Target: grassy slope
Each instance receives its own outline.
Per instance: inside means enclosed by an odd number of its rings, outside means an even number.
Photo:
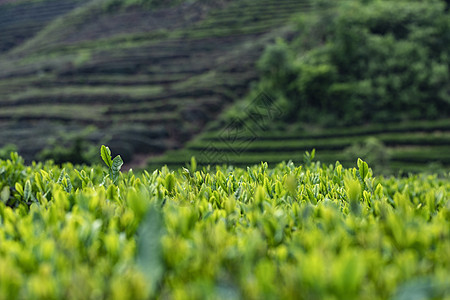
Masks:
[[[0,54],[0,129],[0,146],[10,142],[15,143],[26,158],[31,158],[46,145],[63,135],[76,134],[84,125],[94,125],[97,129],[87,138],[96,143],[108,143],[128,158],[133,153],[158,153],[167,149],[179,148],[227,106],[244,95],[251,81],[257,77],[254,65],[265,45],[277,37],[288,37],[293,33],[289,25],[292,14],[307,10],[310,6],[304,1],[283,0],[245,1],[202,1],[170,7],[144,10],[138,7],[116,10],[106,8],[107,1],[92,0],[49,23],[23,41],[15,40],[18,44]],[[55,1],[47,0],[40,3],[49,9],[58,3],[74,0]],[[20,26],[26,26],[25,22],[17,17],[14,21]],[[40,19],[42,11],[37,11],[33,18]],[[19,6],[8,4],[11,9]]]

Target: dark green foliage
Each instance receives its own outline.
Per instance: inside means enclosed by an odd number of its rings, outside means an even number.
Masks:
[[[264,77],[270,77],[272,80],[269,82],[273,84],[272,89],[278,89],[286,87],[295,77],[294,70],[292,64],[293,57],[291,52],[289,50],[289,46],[282,40],[278,40],[276,44],[268,46],[259,61],[258,66],[261,72]]]
[[[343,155],[347,158],[354,160],[359,157],[363,157],[370,165],[375,166],[374,169],[378,172],[386,174],[389,173],[390,154],[389,150],[380,140],[375,137],[370,137],[359,143],[354,143],[343,151]]]
[[[104,162],[107,166],[109,170],[109,173],[107,174],[114,184],[117,184],[117,180],[119,179],[120,174],[120,170],[123,164],[123,161],[120,155],[118,155],[113,159],[112,160],[110,148],[103,145],[102,144],[101,151],[101,157]]]
[[[280,43],[267,49],[260,62],[260,69],[263,76],[261,87],[278,94],[283,94],[290,102],[288,119],[330,124],[358,124],[373,121],[386,121],[412,119],[430,119],[447,116],[450,112],[450,52],[450,17],[442,1],[419,2],[415,1],[376,1],[364,3],[360,1],[344,2],[331,14],[326,10],[319,10],[315,16],[308,18],[302,17],[301,26],[304,31],[296,41],[289,47]],[[289,80],[281,76],[279,68],[268,72],[274,63],[268,57],[280,57],[281,74],[290,73]],[[286,61],[286,57],[295,57],[290,63]]]
[[[89,164],[97,161],[92,158],[91,152],[87,151],[90,147],[85,140],[80,137],[71,142],[69,147],[65,147],[64,145],[56,144],[52,146],[46,148],[39,153],[38,158],[44,160],[53,160],[57,164],[62,164],[68,162],[75,164]]]

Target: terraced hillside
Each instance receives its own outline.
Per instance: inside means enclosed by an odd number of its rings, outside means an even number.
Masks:
[[[8,143],[15,143],[25,158],[32,159],[46,146],[64,142],[66,136],[75,137],[89,124],[92,130],[84,137],[92,143],[108,143],[128,160],[136,153],[159,153],[167,149],[179,148],[228,105],[243,95],[257,75],[254,65],[266,44],[279,37],[290,38],[294,32],[290,21],[293,14],[306,12],[312,7],[307,1],[285,0],[201,1],[187,2],[180,5],[150,9],[134,6],[118,9],[108,1],[48,0],[36,3],[49,8],[51,3],[60,5],[72,3],[79,7],[42,27],[55,9],[30,11],[31,19],[41,20],[41,30],[27,32],[29,39],[10,38],[14,47],[2,43],[4,51],[0,57],[0,147]],[[26,28],[26,21],[20,19],[17,12],[15,19],[11,14],[0,16],[0,24],[11,22]],[[26,2],[0,5],[2,13],[7,10],[19,10]]]
[[[406,172],[414,172],[427,170],[436,171],[440,168],[450,168],[450,119],[443,120],[415,122],[396,124],[376,124],[360,127],[352,127],[336,129],[310,129],[264,132],[245,127],[235,126],[240,122],[232,122],[218,126],[206,132],[190,143],[182,150],[168,152],[165,156],[152,159],[149,164],[153,167],[158,167],[166,164],[171,167],[185,166],[190,162],[190,158],[194,156],[200,165],[213,164],[230,164],[240,166],[246,166],[259,163],[263,161],[273,164],[285,161],[303,162],[305,151],[317,150],[316,159],[324,163],[333,163],[338,159],[343,165],[350,166],[354,164],[358,155],[371,162],[375,166],[375,171],[382,173],[396,172],[402,170]]]
[[[88,2],[90,0],[43,0],[39,1],[22,1],[17,3],[14,1],[8,1],[0,2],[0,30],[2,33],[0,36],[0,53],[5,52],[20,44],[29,38],[33,37],[37,33],[53,20]]]
[[[326,163],[333,163],[338,160],[350,167],[359,156],[365,159],[379,173],[419,171],[448,172],[450,165],[450,93],[449,76],[450,22],[448,2],[436,0],[425,4],[419,1],[349,1],[338,2],[320,1],[327,9],[319,9],[298,18],[300,34],[291,41],[279,41],[267,47],[258,63],[261,77],[244,99],[228,109],[221,117],[183,150],[171,152],[160,158],[154,158],[149,162],[153,166],[184,166],[193,155],[201,165],[219,163],[246,166],[266,161],[273,164],[282,161],[310,161],[305,151],[317,150],[317,159]]]

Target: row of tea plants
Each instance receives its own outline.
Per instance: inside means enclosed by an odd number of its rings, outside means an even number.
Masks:
[[[441,299],[450,297],[450,230],[449,177],[421,174],[403,178],[372,177],[372,170],[360,159],[354,168],[345,169],[339,162],[328,166],[310,160],[299,167],[290,162],[270,168],[264,163],[246,169],[221,166],[198,169],[194,158],[187,168],[172,171],[165,167],[152,173],[120,172],[122,161],[119,155],[112,160],[110,149],[102,147],[101,156],[108,168],[65,165],[59,167],[50,162],[25,165],[21,157],[14,153],[9,160],[0,160],[0,299],[390,299]]]

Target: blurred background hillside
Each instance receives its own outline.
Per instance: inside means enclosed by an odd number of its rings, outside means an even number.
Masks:
[[[357,157],[363,157],[379,173],[450,170],[450,1],[438,0],[350,0],[334,1],[312,0],[35,0],[0,0],[0,157],[7,157],[10,150],[16,150],[28,160],[52,159],[56,162],[97,163],[99,145],[107,143],[116,154],[121,154],[128,167],[184,166],[194,156],[200,165],[220,163],[247,165],[266,161],[273,164],[282,161],[308,162],[312,156],[303,153],[316,149],[315,159],[329,164],[339,159],[344,165],[353,165]]]

